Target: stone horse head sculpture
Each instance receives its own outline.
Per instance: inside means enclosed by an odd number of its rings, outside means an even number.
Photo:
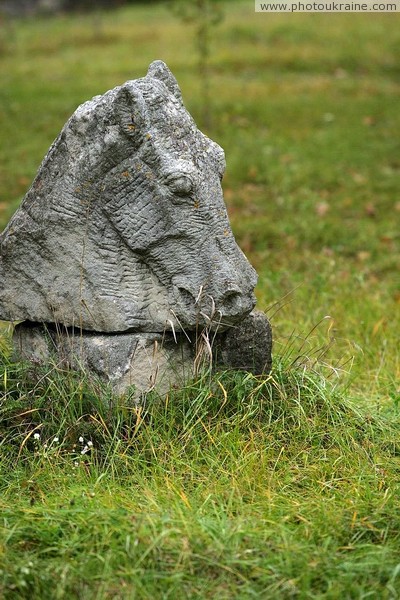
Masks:
[[[181,327],[190,329],[212,323],[222,328],[239,320],[251,311],[255,303],[253,292],[257,275],[235,242],[227,217],[220,183],[225,167],[223,150],[199,131],[183,104],[178,84],[166,65],[157,60],[151,64],[145,77],[124,84],[81,105],[68,121],[51,147],[19,209],[0,238],[0,319],[63,324],[101,332],[143,331],[149,332]]]

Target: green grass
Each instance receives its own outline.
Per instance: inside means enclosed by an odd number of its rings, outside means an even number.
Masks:
[[[397,15],[327,14],[253,14],[253,2],[227,3],[224,20],[215,30],[211,62],[212,118],[208,134],[225,148],[228,166],[223,188],[235,236],[259,272],[258,303],[271,317],[275,339],[273,372],[266,380],[232,372],[204,378],[162,400],[150,396],[142,410],[132,407],[128,397],[117,399],[100,384],[51,368],[44,370],[13,363],[9,357],[9,331],[5,324],[0,339],[0,499],[0,596],[7,599],[288,598],[398,598],[400,586],[399,383],[400,228],[398,111],[400,30]],[[179,80],[186,105],[199,123],[202,113],[192,26],[181,24],[164,6],[126,8],[104,15],[100,31],[91,15],[0,23],[0,227],[4,226],[19,204],[51,142],[79,103],[128,79],[143,75],[151,59],[164,58]],[[88,440],[94,444],[84,455],[80,452]]]
[[[102,404],[95,389],[87,388],[82,380],[68,378],[57,372],[26,372],[9,364],[2,417],[4,433],[2,487],[3,597],[52,598],[122,598],[179,597],[202,598],[302,597],[395,598],[400,568],[398,424],[356,410],[326,380],[277,362],[273,375],[264,381],[247,374],[222,374],[216,379],[205,378],[161,402],[151,398],[143,408],[133,408],[123,399]],[[82,456],[81,450],[89,439],[94,445]],[[32,378],[37,381],[32,394]]]

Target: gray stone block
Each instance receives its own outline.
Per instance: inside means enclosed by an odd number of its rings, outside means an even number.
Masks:
[[[216,363],[221,368],[226,368],[249,371],[257,375],[267,374],[270,372],[272,363],[272,330],[268,319],[264,313],[260,311],[253,311],[238,324],[231,327],[227,332],[217,336],[214,350]]]
[[[25,322],[15,326],[13,339],[14,357],[40,365],[52,364],[60,368],[85,372],[89,377],[94,374],[105,382],[109,383],[117,394],[124,394],[131,386],[135,386],[132,396],[138,400],[152,389],[163,395],[172,387],[181,387],[195,376],[210,368],[223,370],[236,369],[250,371],[257,375],[266,374],[270,371],[272,341],[270,324],[264,314],[256,311],[248,316],[242,323],[224,333],[194,336],[190,340],[183,335],[174,336],[170,331],[163,334],[139,333],[101,334]]]
[[[38,365],[53,365],[58,368],[84,372],[90,378],[94,375],[110,385],[117,394],[124,394],[132,385],[136,388],[131,395],[138,400],[145,393],[155,389],[159,394],[166,394],[171,386],[180,387],[193,377],[194,359],[193,348],[184,337],[176,341],[171,333],[161,334],[143,333],[101,334],[75,331],[64,328],[55,328],[40,324],[22,323],[15,327],[13,336],[14,358],[31,362]]]

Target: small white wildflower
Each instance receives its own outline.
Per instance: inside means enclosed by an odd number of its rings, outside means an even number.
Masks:
[[[78,461],[74,461],[73,465],[74,467],[78,467],[79,466],[79,462]]]
[[[78,440],[81,444],[82,443],[84,442],[84,439],[81,435]]]
[[[53,442],[54,443],[58,443],[59,442],[59,438],[58,437],[54,437]]]
[[[81,453],[82,455],[86,454],[89,450],[88,446],[87,445],[82,449]]]
[[[334,115],[331,113],[325,113],[323,116],[323,120],[327,123],[333,122],[335,119],[335,115]]]
[[[93,445],[92,441],[88,441],[87,444],[88,447],[92,447]]]
[[[40,433],[36,432],[37,433],[34,433],[33,437],[35,440],[39,440],[40,438]]]

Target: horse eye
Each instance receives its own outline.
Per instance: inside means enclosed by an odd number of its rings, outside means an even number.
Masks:
[[[169,178],[166,183],[170,190],[175,194],[179,196],[186,196],[190,194],[193,188],[192,182],[188,176],[184,175],[177,175],[177,176]]]

